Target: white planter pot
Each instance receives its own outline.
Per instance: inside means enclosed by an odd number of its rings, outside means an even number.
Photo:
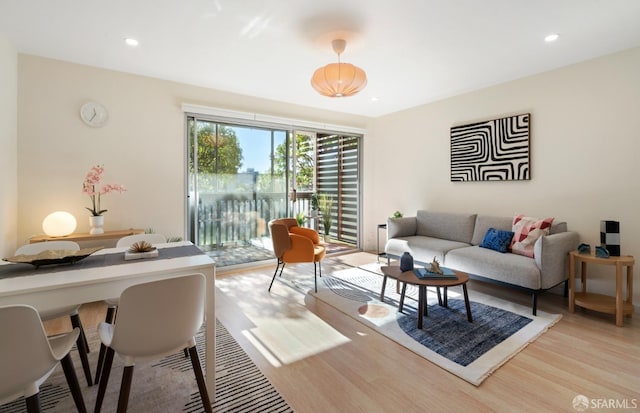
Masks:
[[[104,232],[103,225],[104,227],[104,218],[103,214],[98,216],[90,216],[89,219],[90,230],[89,233],[93,235],[99,234],[103,234]]]

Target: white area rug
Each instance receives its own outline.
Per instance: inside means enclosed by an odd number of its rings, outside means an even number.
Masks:
[[[312,285],[306,280],[293,279],[293,284],[409,349],[446,370],[475,385],[479,385],[494,371],[561,319],[561,315],[548,314],[539,310],[534,317],[529,308],[474,291],[469,291],[472,312],[474,319],[473,323],[468,323],[460,287],[449,288],[449,309],[438,305],[435,289],[428,291],[429,314],[424,320],[423,330],[417,330],[416,302],[417,288],[408,285],[407,295],[414,299],[406,299],[403,313],[398,312],[399,295],[396,291],[396,281],[388,279],[384,302],[379,301],[382,282],[382,276],[364,269],[352,267],[332,272],[330,277],[324,277],[318,283],[318,292],[314,294]],[[367,265],[368,270],[375,270],[371,265]],[[502,333],[504,338],[495,338]]]
[[[379,300],[382,277],[374,254],[358,253],[328,258],[323,261],[323,277],[318,277],[318,293],[313,293],[313,266],[309,264],[288,265],[282,277],[276,279],[271,293],[266,292],[274,269],[268,268],[216,280],[217,288],[238,303],[244,314],[257,326],[249,333],[270,352],[276,362],[288,363],[344,343],[346,339],[313,313],[300,307],[306,307],[305,296],[312,295],[446,370],[477,386],[493,372],[560,320],[562,315],[549,314],[539,310],[537,316],[532,316],[530,308],[481,293],[470,289],[469,294],[474,322],[468,324],[460,287],[449,288],[449,308],[439,307],[434,289],[428,292],[429,313],[422,331],[416,328],[417,287],[408,286],[403,314],[397,311],[399,298],[394,280],[388,280],[384,303]],[[269,306],[259,306],[261,300],[270,300]],[[501,338],[495,335],[507,335]]]

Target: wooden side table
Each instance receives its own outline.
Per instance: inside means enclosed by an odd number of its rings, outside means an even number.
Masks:
[[[634,256],[612,256],[608,258],[599,258],[594,255],[580,254],[576,251],[570,252],[569,269],[569,311],[573,313],[576,305],[593,310],[610,314],[615,314],[616,318],[616,326],[623,326],[623,315],[631,316],[633,312],[633,305],[632,301],[633,293],[633,276]],[[589,293],[586,290],[586,275],[588,263],[599,265],[604,265],[615,266],[616,272],[616,295],[613,297],[601,294]],[[577,262],[581,264],[581,279],[582,287],[581,292],[575,292],[575,271]],[[626,267],[626,288],[627,296],[625,301],[623,294],[623,267]]]
[[[53,237],[45,235],[31,237],[28,243],[34,243],[58,240],[65,240],[78,242],[108,240],[116,240],[125,236],[143,234],[145,230],[141,229],[128,229],[126,230],[106,231],[101,234],[77,233],[59,237]]]

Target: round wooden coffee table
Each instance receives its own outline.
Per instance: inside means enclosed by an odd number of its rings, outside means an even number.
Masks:
[[[469,279],[468,274],[453,270],[458,279],[420,279],[411,271],[402,272],[398,266],[382,266],[381,270],[383,274],[383,281],[380,300],[384,302],[384,294],[387,278],[388,277],[395,279],[403,284],[399,308],[401,312],[403,308],[404,298],[407,284],[417,285],[418,289],[418,322],[417,326],[420,330],[423,325],[423,315],[428,315],[427,302],[427,292],[426,287],[438,287],[438,300],[440,304],[446,307],[448,303],[447,296],[447,288],[460,285],[462,286],[466,308],[467,318],[469,322],[473,322],[470,306],[467,289],[466,285]],[[439,288],[444,288],[444,298],[440,299]]]

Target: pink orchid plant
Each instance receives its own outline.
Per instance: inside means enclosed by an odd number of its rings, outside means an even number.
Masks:
[[[101,183],[104,170],[102,166],[98,165],[91,168],[91,169],[87,174],[83,183],[82,192],[90,197],[92,204],[92,208],[84,207],[94,216],[99,216],[106,212],[106,209],[101,209],[100,203],[101,201],[101,196],[113,192],[123,193],[126,189],[121,184],[105,184],[100,187],[99,184]]]

